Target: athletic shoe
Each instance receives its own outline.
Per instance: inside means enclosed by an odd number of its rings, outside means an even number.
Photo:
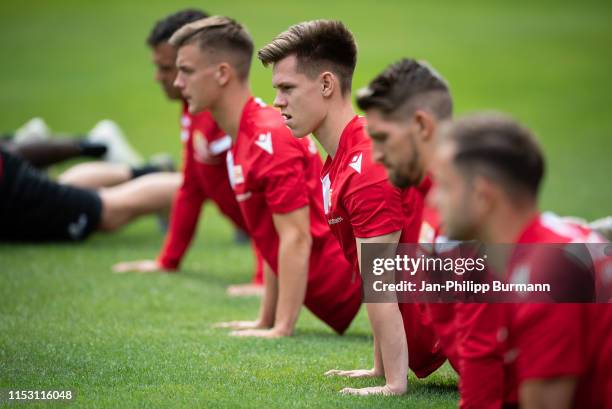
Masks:
[[[152,155],[149,159],[148,164],[158,167],[160,171],[167,172],[176,172],[176,164],[173,158],[169,154],[165,153],[157,153],[159,154]]]
[[[95,127],[89,132],[88,139],[91,142],[103,144],[107,146],[107,151],[103,158],[106,161],[113,163],[119,163],[126,164],[130,166],[137,166],[142,164],[143,160],[140,154],[135,151],[128,142],[120,127],[113,120],[104,120],[97,123]]]
[[[27,144],[41,141],[49,139],[51,136],[51,131],[47,125],[42,118],[36,117],[31,119],[22,126],[15,131],[15,135],[13,141],[19,144]]]
[[[589,223],[589,227],[605,237],[608,240],[612,241],[612,216],[608,216],[594,221]]]

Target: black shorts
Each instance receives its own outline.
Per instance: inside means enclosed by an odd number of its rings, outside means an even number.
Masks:
[[[63,185],[53,181],[19,157],[0,149],[0,240],[39,241],[67,240],[72,241],[82,240],[95,230],[100,222],[102,211],[102,202],[97,192],[90,190]]]

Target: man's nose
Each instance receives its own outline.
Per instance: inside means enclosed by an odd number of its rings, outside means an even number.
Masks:
[[[276,107],[281,108],[287,106],[286,99],[281,96],[280,93],[277,92],[274,99],[273,104]]]
[[[180,74],[178,74],[175,79],[173,84],[174,86],[175,87],[180,89],[184,88],[184,83]]]
[[[381,149],[374,146],[372,149],[372,158],[374,162],[383,163],[384,155]]]

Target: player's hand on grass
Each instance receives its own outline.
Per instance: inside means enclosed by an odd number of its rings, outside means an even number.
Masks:
[[[275,328],[271,328],[269,329],[249,329],[232,331],[229,335],[240,337],[248,337],[271,338],[279,338],[288,336],[292,335],[285,332],[279,330]]]
[[[241,284],[231,285],[227,287],[226,292],[229,296],[234,297],[262,296],[264,292],[264,285],[260,284],[247,283],[245,284]]]
[[[378,372],[374,369],[367,369],[345,370],[333,369],[326,372],[325,373],[326,376],[342,376],[352,378],[360,378],[375,377],[384,376],[384,374]]]
[[[221,322],[213,325],[213,328],[226,328],[236,330],[240,330],[263,329],[268,329],[271,327],[268,325],[266,325],[259,320],[253,321],[239,321]]]
[[[116,273],[126,273],[131,272],[145,273],[166,272],[170,271],[165,269],[155,260],[139,260],[137,261],[121,262],[114,265],[111,269]]]
[[[383,386],[379,386],[360,388],[345,388],[340,391],[341,394],[348,395],[362,396],[375,395],[382,395],[386,396],[399,395],[405,394],[406,390],[399,390],[394,388],[389,385],[385,385]]]

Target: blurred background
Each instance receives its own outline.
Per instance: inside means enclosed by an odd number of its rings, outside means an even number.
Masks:
[[[153,23],[159,18],[184,7],[200,7],[212,14],[226,14],[242,22],[254,37],[256,47],[261,47],[291,24],[308,19],[326,18],[343,20],[355,35],[359,48],[358,66],[354,80],[354,89],[363,86],[391,62],[405,56],[428,60],[450,83],[458,114],[485,109],[494,109],[508,112],[536,131],[547,153],[548,169],[542,204],[544,208],[563,214],[581,215],[591,219],[612,213],[612,191],[609,178],[612,173],[612,26],[612,5],[608,2],[454,2],[361,1],[341,2],[315,0],[307,3],[271,1],[218,1],[196,2],[174,1],[38,1],[27,0],[16,2],[3,2],[0,6],[0,47],[3,57],[0,67],[0,131],[11,131],[33,116],[42,116],[55,131],[86,132],[100,119],[111,118],[121,125],[135,147],[146,155],[166,151],[179,160],[180,149],[177,122],[180,107],[167,101],[153,80],[154,73],[145,39]],[[270,104],[273,98],[269,71],[254,60],[252,74],[252,91]]]

